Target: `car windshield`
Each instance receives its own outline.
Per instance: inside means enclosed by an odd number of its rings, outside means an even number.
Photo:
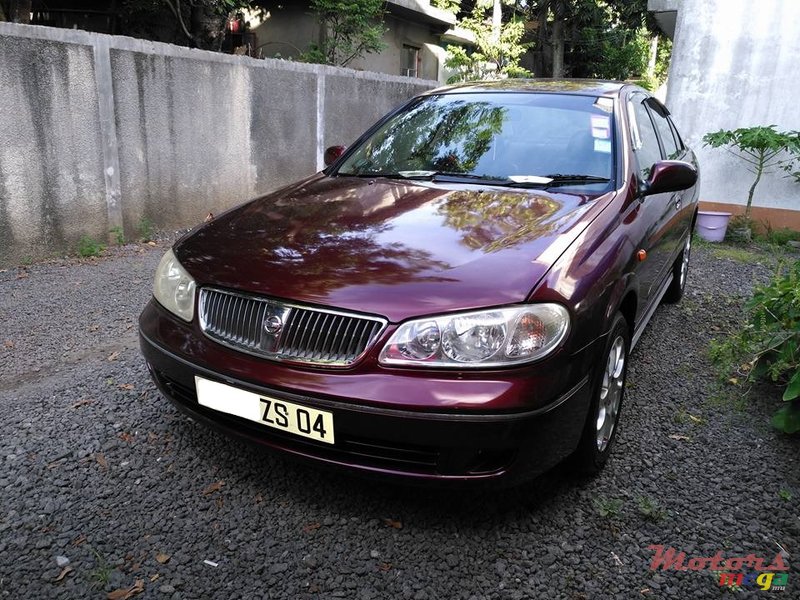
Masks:
[[[547,93],[474,93],[470,94],[446,94],[423,97],[382,124],[376,131],[350,152],[337,171],[338,175],[395,177],[483,183],[488,180],[500,184],[541,186],[560,185],[606,187],[613,176],[614,137],[613,104],[609,98]]]

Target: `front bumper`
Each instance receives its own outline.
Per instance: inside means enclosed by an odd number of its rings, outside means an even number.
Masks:
[[[208,360],[210,353],[222,351],[228,359],[251,361],[252,357],[239,357],[235,351],[222,348],[195,331],[192,326],[176,322],[152,301],[140,318],[140,345],[152,375],[161,392],[187,415],[232,437],[240,438],[316,463],[374,475],[392,476],[421,481],[477,482],[482,481],[510,484],[530,479],[554,466],[575,449],[585,422],[590,398],[589,375],[563,393],[535,408],[511,410],[471,410],[430,407],[424,410],[396,405],[379,405],[356,398],[315,391],[314,378],[304,371],[296,370],[296,386],[286,386],[287,367],[280,367],[280,376],[268,377],[269,365],[262,365],[262,372],[253,372],[249,378],[228,362],[222,367],[219,360]],[[331,445],[303,438],[198,405],[194,380],[196,375],[259,394],[333,412],[337,443]],[[407,385],[407,394],[428,381],[418,378]],[[501,379],[496,388],[506,396],[509,382]],[[183,344],[176,344],[175,330],[183,330]],[[484,406],[492,406],[494,400],[483,392]],[[397,378],[390,374],[383,374],[383,378]],[[460,381],[466,391],[468,382]]]

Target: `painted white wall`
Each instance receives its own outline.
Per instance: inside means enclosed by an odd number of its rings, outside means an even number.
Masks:
[[[722,149],[703,148],[702,135],[713,131],[761,125],[776,125],[779,130],[800,130],[800,4],[799,0],[679,0],[678,11],[667,99],[667,104],[684,138],[698,153],[702,171],[701,200],[745,205],[748,190],[753,178],[745,169],[745,163]],[[764,178],[755,192],[754,206],[800,210],[800,184],[776,174]]]

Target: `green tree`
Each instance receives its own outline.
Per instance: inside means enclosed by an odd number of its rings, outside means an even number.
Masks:
[[[226,24],[229,18],[244,10],[259,11],[261,9],[248,0],[119,0],[117,11],[119,19],[119,33],[138,38],[190,46],[210,50],[221,50],[225,37]]]
[[[764,175],[782,169],[798,180],[798,174],[792,172],[794,165],[800,158],[800,131],[778,132],[775,125],[723,130],[706,134],[703,138],[705,145],[715,148],[723,147],[736,156],[747,163],[747,169],[756,176],[749,189],[745,214],[746,228],[750,228],[752,205],[755,190]]]
[[[531,76],[530,72],[520,67],[519,61],[528,46],[521,41],[525,32],[523,20],[513,17],[502,23],[501,0],[494,0],[490,2],[477,2],[469,15],[461,19],[458,25],[472,32],[475,38],[476,48],[472,53],[460,46],[447,46],[448,57],[444,65],[457,71],[447,82]],[[487,14],[491,8],[492,15]]]
[[[646,75],[650,56],[661,47],[667,50],[672,46],[658,42],[653,44],[653,38],[658,32],[657,25],[648,12],[646,0],[530,0],[523,5],[526,19],[533,24],[534,37],[532,41],[534,71],[555,77],[594,77],[624,79]],[[662,58],[656,64],[653,79],[665,71]]]
[[[459,12],[462,3],[461,0],[432,0],[432,4],[436,7],[449,12],[456,14]]]
[[[300,58],[304,61],[341,66],[345,66],[353,60],[384,49],[383,35],[387,29],[383,26],[384,8],[384,0],[311,0],[311,9],[319,18],[321,30],[319,43],[311,45],[308,51]]]

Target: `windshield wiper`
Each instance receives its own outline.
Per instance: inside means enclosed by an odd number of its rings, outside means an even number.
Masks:
[[[541,189],[563,185],[575,184],[608,183],[609,179],[590,175],[572,174],[552,174],[544,176],[532,175],[514,175],[507,177],[494,177],[489,175],[428,170],[407,170],[409,171],[388,172],[376,171],[372,172],[346,173],[339,172],[337,175],[370,178],[404,179],[432,181],[439,183],[457,183],[480,184],[494,186]]]
[[[428,179],[434,182],[449,183],[472,183],[507,187],[530,188],[545,188],[563,185],[576,184],[609,183],[610,179],[596,176],[580,174],[549,174],[544,176],[534,175],[513,175],[506,177],[494,177],[489,175],[436,171],[407,171],[398,173],[401,177],[417,179]]]
[[[552,180],[548,187],[563,185],[586,183],[608,183],[611,179],[597,176],[578,174],[562,174],[550,174],[546,176]]]
[[[539,188],[543,184],[549,182],[550,178],[538,178],[533,182],[521,179],[517,180],[510,178],[499,178],[491,176],[468,173],[447,172],[430,170],[408,170],[410,171],[384,172],[337,173],[338,175],[368,178],[378,178],[424,180],[442,183],[464,183],[503,186],[513,186],[517,185],[525,186],[534,182]]]

